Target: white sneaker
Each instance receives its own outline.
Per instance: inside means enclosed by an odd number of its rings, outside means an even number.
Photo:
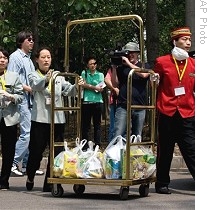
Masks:
[[[26,174],[26,168],[22,167],[21,171],[25,176]]]
[[[36,170],[35,176],[36,175],[44,175],[44,172],[41,170]]]
[[[39,170],[37,170],[35,174],[36,175],[43,175],[45,173],[43,171]],[[26,174],[26,168],[22,168],[21,171],[25,176]]]
[[[11,173],[12,171],[13,175],[18,176],[24,176],[24,175],[19,169],[17,165],[13,165],[11,169]]]

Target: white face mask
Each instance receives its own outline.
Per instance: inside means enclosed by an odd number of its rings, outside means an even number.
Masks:
[[[171,52],[175,59],[180,60],[178,61],[183,60],[184,60],[188,58],[189,57],[188,53],[184,50],[180,48],[175,46],[172,50],[172,52]]]

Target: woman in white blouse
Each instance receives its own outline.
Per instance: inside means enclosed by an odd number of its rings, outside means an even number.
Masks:
[[[32,190],[34,185],[34,179],[36,170],[39,169],[41,160],[42,160],[42,155],[46,148],[46,146],[50,144],[50,137],[51,115],[51,78],[56,72],[50,68],[52,60],[50,49],[46,47],[39,49],[35,56],[38,65],[38,69],[34,72],[29,74],[29,79],[30,85],[32,89],[33,95],[33,103],[31,121],[31,127],[29,149],[29,157],[27,167],[27,176],[26,186],[27,190]],[[55,80],[55,107],[62,107],[63,103],[62,96],[73,96],[77,94],[77,85],[84,85],[83,79],[79,79],[77,84],[72,84],[65,80],[64,76],[57,76]],[[54,121],[55,124],[54,129],[54,137],[55,141],[63,141],[63,137],[65,124],[65,118],[64,111],[56,111]],[[51,159],[48,159],[48,164],[43,189],[44,192],[48,192],[51,191],[51,185],[47,183],[47,178],[50,174],[49,161]],[[55,151],[55,155],[59,153],[59,151]]]

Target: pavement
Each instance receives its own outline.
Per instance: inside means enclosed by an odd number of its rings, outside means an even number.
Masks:
[[[10,177],[10,190],[4,191],[0,191],[0,210],[38,210],[42,209],[49,210],[106,210],[126,210],[130,209],[135,210],[184,210],[190,210],[195,209],[195,183],[188,171],[177,171],[171,170],[170,176],[171,180],[169,187],[172,193],[171,195],[155,194],[154,182],[149,184],[149,193],[147,197],[141,197],[139,194],[139,185],[135,184],[129,187],[129,192],[127,200],[121,200],[119,195],[120,191],[120,186],[115,186],[115,182],[113,181],[112,185],[96,184],[98,183],[85,185],[85,190],[83,194],[79,195],[74,192],[74,182],[69,179],[67,184],[62,184],[64,192],[61,197],[54,197],[51,192],[42,192],[42,188],[45,176],[35,176],[35,184],[32,191],[27,191],[25,186],[26,180],[26,176],[20,177]]]
[[[63,179],[61,180],[64,193],[61,197],[56,197],[50,192],[42,192],[42,188],[44,181],[44,175],[35,177],[35,184],[32,191],[27,191],[25,185],[27,176],[17,177],[10,176],[10,190],[4,191],[0,191],[0,210],[4,210],[8,209],[13,210],[38,210],[43,209],[48,210],[94,210],[92,209],[101,210],[125,210],[129,209],[136,210],[142,209],[147,210],[152,210],[156,209],[161,210],[190,210],[195,209],[195,183],[185,165],[182,156],[174,156],[171,167],[170,177],[172,178],[169,187],[172,193],[171,195],[164,195],[155,193],[154,182],[149,184],[149,194],[145,197],[141,197],[139,193],[140,186],[136,184],[129,187],[129,194],[127,200],[121,200],[119,195],[120,191],[120,186],[115,186],[114,180],[111,185],[101,184],[90,182],[85,185],[85,192],[80,195],[75,193],[74,188],[75,183],[69,179],[67,182]],[[47,159],[45,156],[41,162],[41,168],[46,172]],[[0,160],[0,166],[1,164],[1,158]]]

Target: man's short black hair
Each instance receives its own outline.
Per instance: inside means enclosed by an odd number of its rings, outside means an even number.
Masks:
[[[30,31],[22,31],[18,33],[16,37],[16,44],[17,48],[19,48],[20,49],[22,45],[22,44],[24,41],[26,39],[33,36],[32,32]]]
[[[92,55],[88,57],[87,56],[86,61],[87,65],[89,61],[92,60],[96,60],[97,61],[96,57]]]

